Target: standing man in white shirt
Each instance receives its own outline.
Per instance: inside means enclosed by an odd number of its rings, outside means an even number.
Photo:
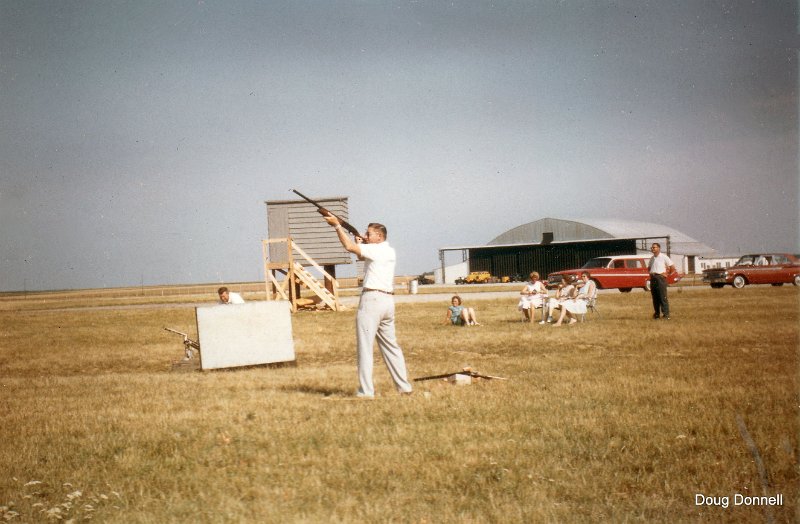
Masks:
[[[220,301],[219,304],[244,304],[245,302],[241,295],[237,293],[228,291],[228,288],[223,286],[218,289],[218,293]]]
[[[393,296],[393,283],[396,258],[395,251],[386,240],[388,234],[384,225],[376,223],[369,223],[365,237],[356,237],[353,241],[335,216],[327,215],[324,219],[335,228],[339,239],[345,249],[365,261],[365,273],[362,292],[356,319],[359,388],[356,396],[367,398],[374,398],[373,371],[373,345],[376,339],[385,363],[399,393],[409,395],[412,391],[412,387],[407,377],[407,371],[403,353],[396,340],[395,327],[395,306]]]
[[[649,269],[652,299],[654,310],[653,318],[658,319],[661,317],[668,320],[670,319],[669,303],[667,294],[668,284],[667,276],[676,270],[674,265],[668,256],[660,252],[660,243],[653,243],[651,247],[651,251],[653,255],[649,263]]]

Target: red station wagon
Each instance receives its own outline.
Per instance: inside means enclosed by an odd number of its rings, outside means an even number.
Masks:
[[[557,287],[566,275],[580,276],[582,272],[588,271],[591,279],[595,281],[598,288],[603,289],[612,289],[617,288],[622,292],[629,292],[634,288],[643,288],[649,291],[650,283],[648,267],[650,256],[633,255],[597,257],[590,260],[581,268],[556,272],[548,275],[548,288]],[[668,279],[668,283],[672,284],[680,280],[682,276],[677,272],[673,272]]]
[[[703,282],[709,283],[712,288],[721,288],[727,284],[739,289],[748,284],[771,284],[778,287],[786,283],[792,283],[796,286],[800,286],[800,255],[781,253],[772,254],[754,254],[742,256],[733,266],[726,268],[711,268],[703,271]]]

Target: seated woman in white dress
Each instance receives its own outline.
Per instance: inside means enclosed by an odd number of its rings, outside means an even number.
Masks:
[[[526,321],[530,322],[534,322],[534,310],[538,308],[542,309],[542,324],[547,314],[545,305],[547,301],[547,289],[543,282],[539,280],[540,276],[539,273],[535,271],[529,274],[530,281],[522,288],[518,305],[518,309],[523,312]]]
[[[596,294],[596,285],[587,272],[581,273],[581,279],[576,284],[571,293],[571,297],[561,303],[561,313],[558,320],[553,326],[561,326],[566,316],[570,319],[569,324],[576,323],[579,315],[585,315],[587,311],[587,306],[590,300]]]
[[[576,277],[573,275],[566,275],[559,285],[554,297],[548,301],[548,310],[547,321],[552,323],[555,311],[562,308],[562,304],[569,299],[574,298]]]
[[[586,301],[588,306],[589,302],[596,297],[597,293],[597,286],[595,281],[591,279],[590,275],[587,270],[581,273],[581,278],[583,285],[579,287],[579,291],[578,298]]]

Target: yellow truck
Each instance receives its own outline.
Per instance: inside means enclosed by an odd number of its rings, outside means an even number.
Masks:
[[[492,281],[492,275],[487,271],[475,271],[469,273],[465,279],[465,283],[469,284],[482,283],[488,283]]]

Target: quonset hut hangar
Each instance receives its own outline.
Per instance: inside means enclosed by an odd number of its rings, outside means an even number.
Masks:
[[[489,271],[493,276],[526,277],[532,271],[538,271],[543,279],[551,272],[581,267],[589,259],[600,256],[650,253],[649,249],[652,242],[658,242],[682,273],[694,273],[698,257],[715,256],[715,250],[679,231],[664,225],[644,222],[608,219],[566,219],[544,218],[539,220],[521,225],[504,232],[483,246],[464,246],[446,247],[439,250],[440,268],[436,272],[436,282],[450,283],[472,271]],[[461,252],[461,264],[446,266],[446,255]]]

